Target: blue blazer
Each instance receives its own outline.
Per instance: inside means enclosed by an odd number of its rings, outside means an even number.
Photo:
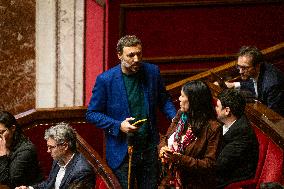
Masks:
[[[101,74],[97,77],[95,85],[92,92],[93,93],[86,114],[86,119],[90,122],[95,124],[99,128],[104,129],[106,137],[106,157],[108,164],[112,169],[116,169],[121,164],[127,153],[127,145],[126,134],[121,132],[120,129],[121,122],[125,120],[126,118],[131,117],[128,103],[127,92],[125,87],[120,64]],[[165,89],[164,84],[160,76],[160,71],[157,65],[142,63],[141,70],[144,75],[142,83],[142,86],[144,94],[144,100],[148,118],[151,129],[151,134],[156,144],[158,144],[159,138],[156,123],[156,109],[158,108],[166,115],[168,119],[172,119],[176,115],[176,110],[174,105],[170,99],[168,94]]]
[[[95,175],[91,166],[87,161],[82,154],[78,153],[75,153],[74,157],[72,159],[69,163],[66,168],[66,171],[59,188],[62,189],[68,189],[71,184],[80,183],[78,182],[83,182],[86,189],[92,189],[94,185],[95,181]],[[56,179],[57,174],[60,168],[56,161],[54,161],[52,167],[52,169],[47,180],[43,182],[33,186],[34,188],[35,189],[53,189]]]

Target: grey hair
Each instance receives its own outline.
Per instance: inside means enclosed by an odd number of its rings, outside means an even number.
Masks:
[[[65,142],[67,142],[69,147],[73,153],[74,152],[75,152],[77,148],[76,147],[76,132],[68,123],[62,122],[57,124],[56,125],[51,127],[45,131],[45,134],[44,139],[47,140],[50,138],[56,141],[57,144],[61,144]]]

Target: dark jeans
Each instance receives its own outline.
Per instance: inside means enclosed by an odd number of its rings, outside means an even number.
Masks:
[[[156,149],[152,149],[142,152],[143,153],[138,153],[134,150],[132,158],[131,175],[131,188],[133,189],[135,185],[136,182],[137,184],[138,189],[153,189],[157,188],[159,171],[157,149],[155,148]],[[128,155],[124,160],[123,162],[114,172],[118,179],[123,189],[127,189],[128,187],[128,166],[129,160]]]

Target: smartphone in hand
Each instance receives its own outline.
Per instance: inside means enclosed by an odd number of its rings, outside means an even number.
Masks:
[[[133,123],[132,125],[136,127],[139,127],[143,125],[147,120],[148,119],[142,119],[140,120],[139,120]]]

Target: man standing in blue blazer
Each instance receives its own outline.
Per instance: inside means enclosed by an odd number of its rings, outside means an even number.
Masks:
[[[128,35],[123,37],[118,41],[117,48],[117,55],[121,62],[120,64],[101,74],[97,77],[95,85],[92,92],[92,97],[90,101],[86,115],[86,119],[100,128],[104,129],[106,137],[106,157],[108,165],[110,166],[120,181],[122,188],[128,188],[128,145],[133,146],[133,152],[131,178],[130,186],[134,186],[135,179],[139,188],[157,188],[158,172],[158,166],[157,145],[159,141],[159,137],[156,120],[156,111],[158,107],[170,120],[176,115],[176,109],[164,87],[158,66],[148,63],[142,62],[142,43],[136,36]],[[139,126],[134,126],[132,122],[146,118],[148,120]]]

